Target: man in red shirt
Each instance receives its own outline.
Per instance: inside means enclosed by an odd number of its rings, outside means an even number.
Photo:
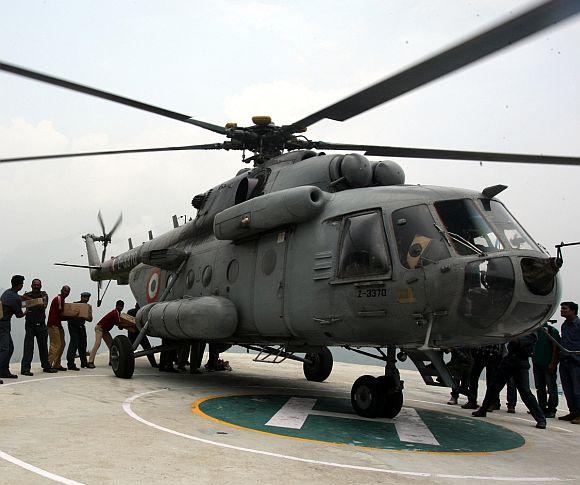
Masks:
[[[114,309],[105,315],[95,326],[95,343],[90,353],[89,362],[87,366],[89,368],[95,368],[94,361],[98,350],[101,344],[102,340],[104,340],[109,350],[113,341],[110,331],[115,325],[119,326],[120,320],[120,315],[124,307],[124,303],[122,300],[118,300]]]
[[[64,330],[61,322],[67,318],[62,316],[66,297],[70,294],[70,287],[66,285],[62,287],[60,294],[53,298],[50,306],[47,325],[50,342],[48,357],[50,367],[60,371],[66,371],[67,369],[61,365],[61,359],[65,346]]]

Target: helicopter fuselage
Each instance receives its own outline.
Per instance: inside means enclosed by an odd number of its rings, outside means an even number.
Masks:
[[[203,296],[233,303],[234,312],[225,334],[212,334],[217,342],[278,344],[290,347],[334,345],[416,348],[441,348],[499,343],[535,328],[553,313],[560,291],[553,259],[538,247],[498,200],[470,190],[440,187],[378,184],[376,166],[366,166],[364,157],[358,156],[350,169],[345,161],[336,169],[337,156],[292,152],[252,171],[243,171],[235,178],[202,195],[197,219],[105,262],[99,270],[91,270],[93,279],[113,279],[128,284],[141,307],[186,300],[191,303]],[[179,327],[189,326],[186,306],[162,313],[159,324],[149,328],[147,334],[172,339],[170,318],[180,318]],[[316,206],[312,213],[302,208],[300,196]],[[207,320],[218,327],[220,317],[208,316]],[[198,309],[196,318],[203,320],[204,309]],[[357,189],[348,184],[367,184]]]

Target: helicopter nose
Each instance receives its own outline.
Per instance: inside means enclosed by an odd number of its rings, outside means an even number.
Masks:
[[[559,270],[559,266],[557,262],[556,258],[544,258],[526,257],[521,260],[521,267],[523,279],[527,288],[534,295],[544,296],[551,293],[555,284],[555,276]]]
[[[515,288],[515,275],[512,261],[508,256],[486,260],[478,260],[467,264],[465,268],[465,278],[464,289],[459,309],[461,315],[470,326],[481,329],[490,329],[504,314],[512,302]]]

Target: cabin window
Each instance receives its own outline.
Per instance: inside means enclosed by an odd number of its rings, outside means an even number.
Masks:
[[[392,217],[395,235],[397,243],[400,261],[403,267],[410,269],[414,269],[425,266],[450,257],[448,244],[441,232],[437,230],[434,219],[426,205],[418,205],[397,210],[393,212]]]
[[[391,271],[382,218],[380,212],[374,212],[347,217],[343,220],[338,273],[338,278],[357,278],[361,277],[385,275]]]
[[[519,224],[508,211],[503,204],[495,200],[481,199],[479,204],[483,210],[485,215],[505,238],[509,244],[513,249],[536,250],[538,249],[536,245]]]
[[[496,252],[503,249],[503,245],[499,238],[479,211],[473,201],[469,199],[460,199],[456,200],[451,200],[435,202],[435,207],[449,235],[455,249],[459,255],[472,255],[481,252]]]

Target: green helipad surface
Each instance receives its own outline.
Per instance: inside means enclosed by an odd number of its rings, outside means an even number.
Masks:
[[[194,410],[225,423],[257,431],[294,438],[378,449],[439,452],[498,452],[520,447],[526,442],[522,436],[512,431],[484,420],[442,412],[404,407],[395,419],[366,419],[354,414],[349,400],[345,399],[311,396],[265,395],[240,395],[209,398],[194,404]]]

